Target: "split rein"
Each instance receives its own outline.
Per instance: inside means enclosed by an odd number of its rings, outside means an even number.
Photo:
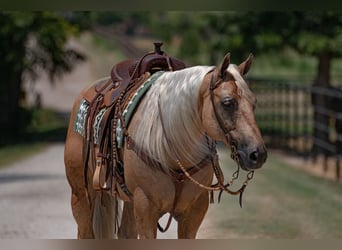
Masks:
[[[238,179],[240,171],[240,166],[235,146],[231,145],[232,154],[231,156],[237,164],[238,166],[237,170],[233,173],[230,181],[226,184],[224,184],[224,176],[218,162],[218,157],[216,153],[215,158],[211,157],[212,165],[216,179],[217,179],[217,183],[210,186],[204,185],[192,177],[184,167],[179,160],[176,160],[177,165],[178,165],[188,179],[198,186],[211,192],[211,196],[210,203],[214,203],[213,194],[214,191],[219,191],[218,202],[220,202],[222,193],[225,192],[231,195],[239,195],[239,204],[242,208],[242,196],[247,186],[249,181],[253,178],[254,174],[254,170],[247,173],[246,179],[238,190],[234,191],[227,188],[233,185],[234,181]]]

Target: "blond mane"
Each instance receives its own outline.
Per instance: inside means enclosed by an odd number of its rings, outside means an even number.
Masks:
[[[140,149],[144,150],[151,158],[160,163],[163,167],[168,168],[174,165],[176,160],[186,161],[194,165],[199,163],[209,152],[207,143],[201,121],[201,115],[199,112],[199,102],[200,88],[206,74],[214,68],[213,66],[196,66],[173,72],[165,72],[154,82],[139,106],[142,116],[136,129],[133,133],[134,140]],[[249,98],[253,95],[237,69],[235,65],[230,65],[228,70],[234,77],[241,92]]]
[[[173,72],[165,72],[155,81],[139,106],[143,113],[143,117],[133,135],[136,142],[139,147],[150,155],[150,157],[159,162],[165,167],[169,167],[174,164],[174,160],[179,159],[184,159],[195,164],[199,162],[203,156],[208,153],[208,149],[199,138],[203,138],[204,133],[201,124],[201,120],[198,108],[199,92],[204,76],[213,68],[208,66],[196,66]],[[163,119],[161,123],[160,113]]]

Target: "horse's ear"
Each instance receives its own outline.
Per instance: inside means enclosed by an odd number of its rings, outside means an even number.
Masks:
[[[252,55],[254,54],[250,53],[247,59],[238,66],[239,71],[241,75],[245,75],[248,72],[253,61],[254,56]]]
[[[230,63],[230,53],[227,53],[222,60],[218,67],[218,75],[219,73],[218,77],[222,79],[225,77],[226,73],[226,71]]]

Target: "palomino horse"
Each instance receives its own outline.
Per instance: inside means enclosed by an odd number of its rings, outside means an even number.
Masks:
[[[215,175],[220,180],[222,176],[217,171],[215,141],[221,141],[231,148],[236,161],[243,170],[252,171],[261,167],[267,158],[267,152],[261,134],[254,117],[256,99],[243,78],[250,68],[253,58],[251,54],[241,65],[230,64],[230,57],[228,53],[217,67],[207,66],[195,66],[173,72],[164,72],[157,78],[143,98],[130,121],[127,131],[138,150],[130,150],[126,139],[120,153],[123,162],[126,185],[133,198],[127,201],[103,191],[97,192],[90,186],[85,190],[82,156],[83,139],[81,135],[73,131],[74,120],[84,92],[76,99],[72,112],[65,147],[65,163],[67,177],[72,190],[71,202],[73,215],[78,225],[78,238],[102,237],[107,238],[156,238],[159,218],[169,212],[178,223],[178,238],[194,238],[207,211],[210,197],[209,191]],[[148,166],[148,162],[157,162],[159,167]],[[121,221],[118,230],[114,230],[117,219]],[[118,210],[118,201],[123,204]],[[88,174],[89,183],[93,175]],[[220,186],[221,191],[228,186]]]

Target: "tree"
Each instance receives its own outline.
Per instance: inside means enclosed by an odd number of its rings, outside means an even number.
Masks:
[[[22,85],[23,80],[28,77],[35,77],[43,70],[47,72],[52,80],[65,72],[71,71],[76,62],[86,59],[82,54],[66,46],[69,34],[76,34],[77,30],[76,26],[71,25],[55,13],[47,12],[0,12],[0,74],[1,78],[0,89],[0,105],[1,109],[0,122],[0,130],[5,135],[14,135],[18,134],[20,126],[20,108],[19,104]]]
[[[253,23],[250,22],[246,24],[253,27],[255,33],[252,36],[257,49],[265,50],[268,48],[273,48],[281,49],[287,47],[294,49],[300,54],[305,55],[309,55],[316,58],[317,62],[316,76],[313,85],[316,89],[330,87],[331,85],[331,66],[333,58],[338,58],[342,56],[342,13],[336,12],[265,12],[261,13],[248,13],[253,17]],[[325,148],[321,146],[323,142],[329,141],[329,133],[327,128],[329,127],[329,118],[328,114],[320,111],[323,107],[327,108],[330,104],[331,98],[318,91],[312,93],[312,102],[314,105],[314,123],[315,121],[314,132],[315,144],[313,149],[314,154],[325,152]],[[239,29],[245,34],[251,33],[253,30],[246,28]]]

